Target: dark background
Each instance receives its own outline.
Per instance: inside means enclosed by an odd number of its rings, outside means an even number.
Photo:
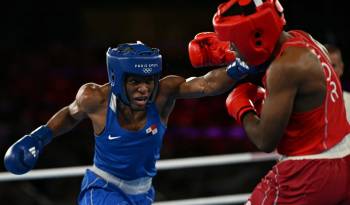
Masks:
[[[187,44],[198,32],[213,30],[211,20],[218,4],[224,1],[203,0],[157,1],[110,1],[82,2],[62,0],[36,3],[11,1],[8,6],[2,6],[0,49],[1,62],[0,75],[1,84],[0,107],[0,156],[4,156],[5,151],[13,142],[40,125],[45,123],[56,111],[72,102],[79,87],[86,82],[106,83],[107,79],[105,63],[105,53],[108,47],[114,47],[121,43],[140,40],[152,47],[158,47],[162,51],[164,70],[163,75],[176,74],[187,77],[205,74],[209,69],[193,69],[188,59]],[[179,100],[172,114],[165,137],[161,159],[257,151],[255,147],[247,140],[243,131],[226,113],[224,103],[226,95],[192,100]],[[157,192],[157,201],[250,192],[259,180],[274,163],[259,163],[164,171],[160,171],[154,182]],[[286,30],[301,29],[310,33],[322,43],[334,43],[342,49],[345,68],[349,63],[349,18],[344,1],[304,1],[300,0],[282,1],[287,21]],[[0,182],[0,201],[13,205],[28,205],[41,204],[48,205],[75,204],[79,191],[81,177],[17,182]],[[92,128],[89,121],[85,121],[72,131],[54,140],[45,150],[36,168],[46,168],[91,165],[93,156],[93,141]],[[345,70],[342,82],[345,89],[349,90],[349,71]],[[0,172],[4,170],[1,159]]]

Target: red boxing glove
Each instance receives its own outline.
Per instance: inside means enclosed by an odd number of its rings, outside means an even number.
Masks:
[[[259,87],[251,83],[243,83],[235,88],[228,96],[226,100],[226,105],[228,112],[231,116],[235,118],[238,123],[242,123],[242,118],[245,113],[249,111],[253,111],[259,115],[260,115],[261,109],[265,96],[265,89],[261,87]]]
[[[234,61],[236,57],[234,51],[230,51],[230,43],[227,41],[220,41],[218,38],[216,33],[212,32],[203,32],[196,35],[194,39],[189,43],[188,48],[189,55],[192,66],[196,68],[199,67],[217,66],[222,65],[226,65]]]

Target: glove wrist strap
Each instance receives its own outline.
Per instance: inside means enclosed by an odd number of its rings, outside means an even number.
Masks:
[[[53,133],[51,129],[46,125],[43,125],[39,127],[38,128],[31,132],[30,136],[36,139],[41,143],[41,147],[45,146],[51,142],[53,138]]]
[[[243,119],[245,115],[249,112],[254,112],[255,114],[257,113],[254,107],[248,106],[243,108],[239,111],[237,118],[238,119],[238,123],[241,125],[243,125]]]

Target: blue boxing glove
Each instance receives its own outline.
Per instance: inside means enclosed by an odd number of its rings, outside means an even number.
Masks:
[[[242,79],[243,78],[247,75],[252,74],[256,74],[260,72],[260,69],[250,66],[249,66],[243,61],[239,58],[235,58],[237,59],[227,67],[226,71],[229,76],[237,81]]]
[[[51,129],[45,125],[39,127],[30,134],[25,136],[20,139],[9,148],[6,153],[4,159],[4,164],[6,169],[10,172],[14,174],[23,174],[29,171],[34,167],[36,163],[40,153],[45,145],[47,145],[53,138],[53,134]]]

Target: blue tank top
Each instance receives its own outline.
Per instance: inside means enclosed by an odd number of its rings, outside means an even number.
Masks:
[[[135,131],[130,131],[123,128],[120,125],[117,118],[118,114],[116,103],[116,96],[112,93],[109,98],[109,105],[107,109],[106,125],[104,131],[99,135],[95,137],[95,145],[94,164],[99,168],[119,178],[126,180],[131,180],[143,177],[152,177],[156,175],[156,162],[159,158],[164,134],[166,129],[166,127],[161,121],[155,104],[153,103],[147,106],[146,114],[147,120],[145,126],[141,130]]]

